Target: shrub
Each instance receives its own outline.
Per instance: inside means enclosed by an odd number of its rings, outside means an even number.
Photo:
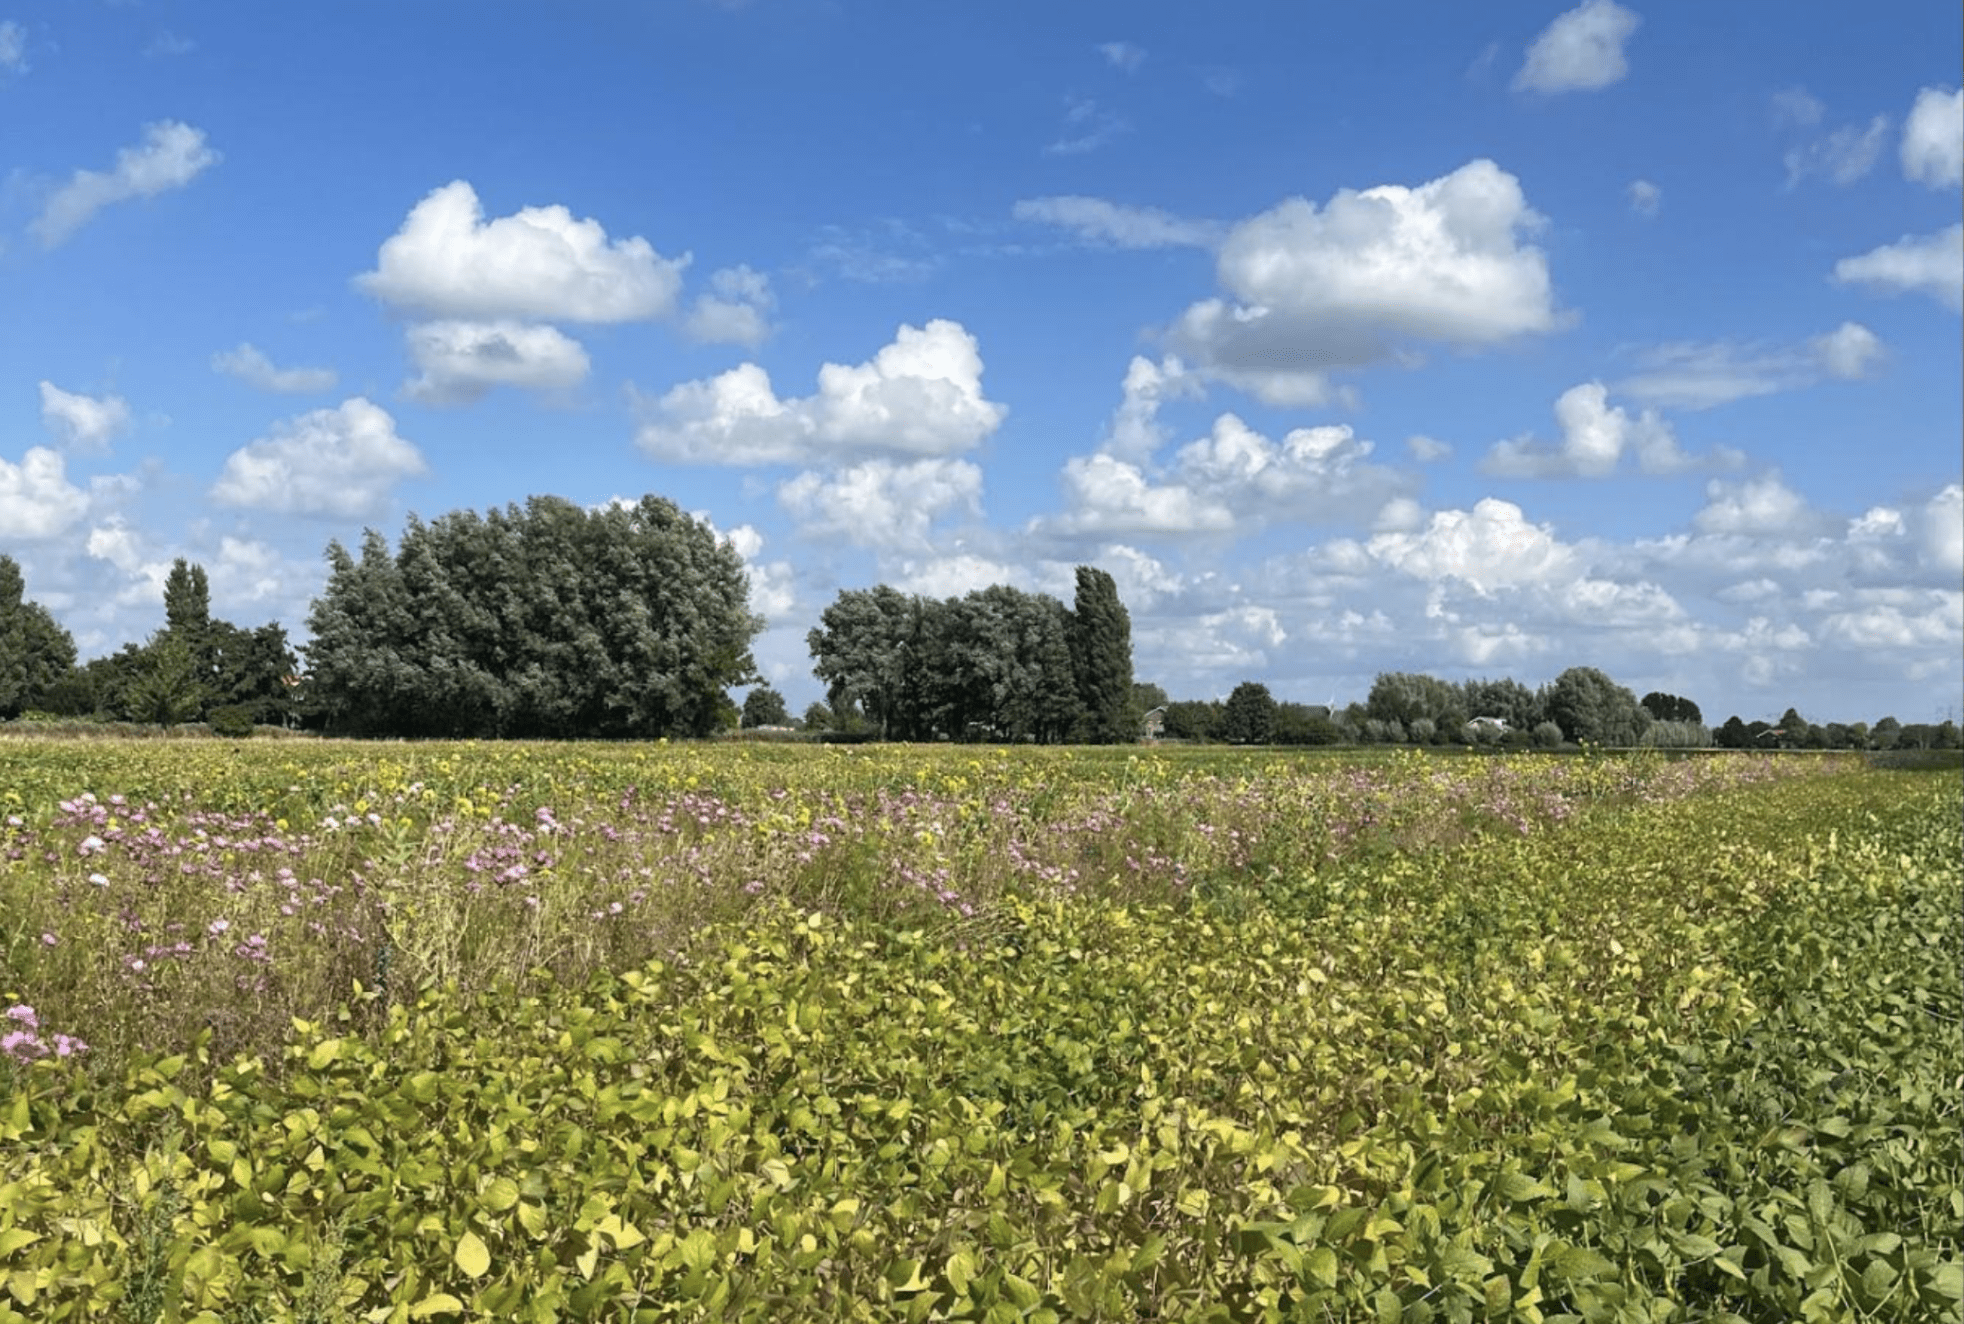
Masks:
[[[239,739],[251,737],[255,729],[254,714],[251,705],[224,705],[213,709],[208,714],[207,723],[212,733],[225,738]]]
[[[1552,721],[1544,721],[1534,728],[1533,736],[1536,746],[1543,749],[1552,749],[1559,748],[1564,738],[1561,728]]]

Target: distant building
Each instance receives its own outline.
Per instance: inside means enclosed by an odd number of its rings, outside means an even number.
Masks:
[[[1155,741],[1164,737],[1165,709],[1161,706],[1149,710],[1143,715],[1141,738],[1147,741]]]

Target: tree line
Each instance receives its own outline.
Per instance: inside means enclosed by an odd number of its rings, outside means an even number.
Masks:
[[[1706,724],[1700,706],[1689,698],[1655,690],[1640,698],[1597,668],[1573,667],[1536,689],[1510,678],[1452,681],[1420,673],[1380,672],[1365,699],[1339,708],[1278,700],[1259,682],[1243,682],[1222,700],[1170,700],[1158,686],[1140,686],[1140,711],[1160,713],[1162,735],[1179,740],[1289,744],[1488,744],[1519,748],[1581,743],[1625,747],[1836,749],[1957,748],[1960,736],[1955,722],[1905,725],[1888,716],[1874,723],[1809,723],[1790,707],[1778,723],[1730,718],[1716,730]]]
[[[704,735],[736,721],[728,689],[756,679],[749,644],[763,624],[748,609],[748,582],[740,555],[705,524],[652,495],[635,505],[589,510],[551,496],[480,515],[461,510],[427,523],[411,517],[393,553],[380,532],[366,530],[358,556],[331,541],[326,586],[311,604],[305,674],[277,623],[248,631],[211,617],[205,569],[179,559],[164,584],[165,626],[145,641],[77,668],[73,639],[41,605],[26,601],[17,563],[0,555],[0,719],[29,712],[162,724],[202,721],[228,733],[246,734],[257,724],[296,724],[333,734],[411,737],[502,737],[621,738]]]
[[[998,584],[945,600],[902,593],[888,585],[842,591],[807,637],[816,675],[826,687],[826,702],[807,711],[805,724],[892,740],[977,739],[1088,743],[1126,742],[1138,739],[1140,711],[1134,706],[1130,618],[1107,571],[1079,565],[1071,607],[1052,596]]]
[[[205,569],[179,558],[163,584],[164,626],[144,641],[78,666],[73,638],[26,591],[18,563],[0,554],[0,720],[30,712],[164,724],[198,721],[241,735],[256,725],[299,725],[336,734],[429,737],[642,738],[793,724],[891,740],[970,739],[1128,743],[1148,731],[1177,739],[1255,744],[1443,743],[1771,748],[1956,747],[1956,724],[1811,723],[1790,707],[1777,723],[1730,718],[1714,731],[1692,699],[1654,691],[1639,698],[1595,667],[1572,667],[1538,689],[1509,678],[1451,681],[1418,672],[1380,673],[1365,700],[1339,708],[1276,700],[1262,683],[1246,681],[1220,700],[1171,700],[1160,686],[1134,682],[1129,617],[1108,572],[1077,566],[1073,603],[999,584],[947,599],[905,594],[887,585],[841,591],[806,638],[825,697],[794,724],[778,691],[759,684],[749,646],[764,623],[750,611],[744,562],[727,540],[662,497],[590,510],[556,497],[423,521],[411,515],[393,551],[380,532],[365,530],[357,555],[331,541],[326,586],[311,604],[305,674],[279,623],[246,629],[212,617]],[[728,690],[752,684],[740,710]]]
[[[295,677],[298,663],[283,627],[275,621],[250,629],[211,616],[208,578],[203,567],[177,558],[163,583],[164,626],[143,641],[77,666],[74,640],[40,604],[24,601],[20,569],[10,556],[0,555],[0,718],[15,718],[30,710],[60,717],[85,717],[163,725],[202,721],[230,734],[245,734],[257,725],[285,725],[299,717]]]

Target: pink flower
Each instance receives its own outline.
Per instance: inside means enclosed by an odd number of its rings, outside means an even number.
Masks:
[[[22,1062],[31,1061],[45,1054],[46,1050],[37,1036],[27,1031],[14,1031],[0,1037],[0,1054]]]

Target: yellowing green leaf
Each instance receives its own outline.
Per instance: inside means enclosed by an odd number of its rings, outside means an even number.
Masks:
[[[480,1205],[486,1211],[494,1214],[507,1212],[519,1201],[520,1189],[517,1183],[509,1177],[502,1176],[492,1179],[480,1194]]]
[[[490,1266],[490,1253],[482,1239],[473,1231],[467,1230],[456,1244],[453,1257],[458,1268],[468,1277],[475,1279],[484,1276]]]

